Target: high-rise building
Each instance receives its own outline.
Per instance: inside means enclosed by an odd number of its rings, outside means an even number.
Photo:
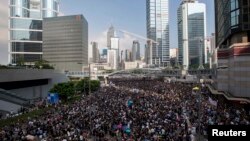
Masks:
[[[196,0],[183,0],[181,4],[178,9],[178,35],[179,57],[179,62],[183,65],[184,69],[188,69],[190,65],[191,66],[196,66],[200,64],[199,59],[200,61],[200,55],[202,55],[202,64],[206,63],[207,61],[205,57],[206,57],[205,49],[205,44],[204,40],[206,35],[206,6],[204,3],[200,3]]]
[[[107,49],[103,49],[102,51],[102,55],[105,56],[107,56]]]
[[[100,55],[98,47],[98,43],[97,42],[93,42],[91,43],[92,45],[92,51],[93,63],[99,63],[100,59]]]
[[[16,64],[22,60],[25,64],[30,64],[31,66],[34,62],[42,59],[43,50],[42,47],[43,40],[42,37],[43,26],[42,25],[42,19],[46,17],[56,17],[59,12],[59,0],[10,0],[10,4],[9,8],[10,12],[9,23],[9,64]]]
[[[152,61],[149,61],[154,64],[158,64],[158,65],[162,64],[165,65],[169,64],[170,60],[169,55],[169,0],[147,0],[146,6],[146,10],[147,16],[146,15],[147,23],[147,37],[157,42],[157,44],[153,42],[152,53]]]
[[[178,48],[171,48],[170,50],[170,54],[171,64],[173,66],[179,65],[177,64],[178,62],[177,63],[178,60]]]
[[[43,23],[43,50],[44,54],[43,55],[43,59],[49,61],[55,68],[60,70],[77,71],[82,71],[82,67],[88,65],[88,23],[86,19],[85,19],[83,15],[74,15],[70,16],[65,16],[49,18],[44,18]]]
[[[108,54],[107,61],[108,63],[111,68],[111,69],[115,70],[118,69],[118,65],[117,58],[118,54],[117,56],[117,51],[115,50],[108,50]]]
[[[149,50],[147,46],[148,45],[145,45],[144,54],[144,62],[147,64],[149,64],[148,58],[149,60],[148,56],[149,58],[148,50]]]
[[[117,37],[111,37],[110,42],[110,49],[109,47],[108,52],[107,61],[109,65],[110,65],[112,69],[118,69],[120,59],[119,50],[119,38]]]
[[[140,60],[140,45],[139,41],[135,40],[134,42],[133,40],[132,51],[132,61]]]
[[[249,84],[250,76],[250,30],[250,0],[215,0],[215,21],[216,31],[215,35],[216,41],[216,46],[218,49],[218,59],[217,80],[214,82],[217,82],[217,87],[218,91],[223,91],[237,97],[250,97],[249,93],[250,89],[250,82]]]
[[[133,52],[129,51],[129,60],[132,61],[132,53]]]
[[[111,25],[112,26],[108,29],[107,36],[107,46],[109,50],[111,47],[111,38],[117,36],[115,34],[115,30],[113,26]]]
[[[125,61],[127,62],[131,61],[130,58],[129,54],[129,50],[127,48],[125,51]]]

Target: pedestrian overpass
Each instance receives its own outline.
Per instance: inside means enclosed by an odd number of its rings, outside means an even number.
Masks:
[[[65,72],[66,76],[73,78],[83,78],[91,76],[91,79],[105,78],[110,77],[135,77],[133,76],[142,77],[171,77],[182,78],[188,75],[196,75],[196,76],[200,75],[204,77],[209,77],[214,74],[214,71],[209,69],[197,70],[190,70],[186,71],[178,69],[169,69],[151,68],[138,68],[134,69],[122,70],[118,70],[111,72],[107,73],[103,72],[91,72],[90,76],[89,73],[90,72]]]

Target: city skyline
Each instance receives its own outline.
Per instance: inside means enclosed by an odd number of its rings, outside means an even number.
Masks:
[[[123,29],[146,37],[146,1],[142,0],[132,1],[133,0],[122,1],[124,0],[105,1],[105,2],[101,0],[89,1],[76,0],[72,1],[65,0],[61,0],[60,5],[60,9],[61,15],[66,15],[83,14],[89,22],[89,47],[91,41],[97,41],[101,49],[106,46],[107,39],[106,35],[108,28],[111,24],[118,29]],[[178,48],[177,33],[177,15],[176,11],[181,1],[182,0],[169,0],[170,10],[169,9],[170,15],[170,48]],[[210,35],[210,33],[214,32],[214,9],[213,0],[198,0],[206,4],[208,13],[207,16],[207,24],[213,26],[209,26],[207,30],[207,34]],[[8,49],[6,46],[8,41],[7,40],[6,34],[1,34],[0,39],[0,54],[1,58],[0,60],[0,64],[6,64],[7,59]],[[126,48],[131,48],[133,40],[138,40],[138,38],[133,37],[129,35],[122,35],[120,43],[121,45],[121,50],[123,50],[123,47],[126,46]],[[3,19],[8,18],[8,1],[0,1],[0,14]],[[0,25],[0,30],[4,32],[8,31],[7,26],[8,21],[1,20]],[[144,50],[144,46],[140,46],[142,47],[141,54],[143,54]],[[146,43],[140,41],[142,45]],[[76,5],[83,5],[77,7]]]

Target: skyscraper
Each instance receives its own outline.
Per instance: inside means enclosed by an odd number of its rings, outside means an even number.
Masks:
[[[207,61],[205,58],[205,44],[204,39],[206,35],[206,8],[205,4],[201,3],[200,2],[199,4],[197,0],[183,0],[181,4],[178,9],[178,35],[179,57],[179,62],[183,65],[184,69],[188,69],[190,65],[191,66],[198,65],[199,63],[199,58],[201,54],[203,56],[202,60],[203,60],[202,64],[203,64]]]
[[[107,61],[109,65],[111,68],[111,69],[115,70],[118,69],[118,65],[117,58],[118,54],[117,56],[117,51],[115,50],[108,50]]]
[[[27,64],[34,64],[34,62],[42,59],[42,42],[43,44],[42,35],[43,30],[42,25],[42,19],[46,17],[56,17],[59,12],[59,0],[10,0],[10,6],[9,31],[9,64],[17,64],[20,60]]]
[[[149,50],[147,46],[148,45],[145,45],[144,54],[144,62],[147,64],[149,64],[149,51],[148,53]]]
[[[125,51],[125,61],[127,61],[127,62],[131,61],[130,58],[129,53],[130,55],[130,52],[127,48]]]
[[[120,58],[119,55],[120,57],[119,52],[119,38],[117,37],[111,37],[110,42],[110,46],[108,50],[108,54],[107,61],[111,67],[111,68],[116,70],[117,68],[118,70],[118,66]]]
[[[92,53],[93,63],[99,63],[100,59],[100,55],[98,47],[98,43],[97,42],[93,42],[91,43],[92,45]]]
[[[107,56],[107,49],[103,49],[102,52],[103,56]]]
[[[113,26],[111,25],[112,26],[108,29],[107,36],[107,46],[109,50],[111,47],[111,38],[114,37],[115,37],[115,30]]]
[[[86,19],[81,15],[73,15],[71,16],[64,16],[48,18],[44,18],[43,23],[43,50],[44,54],[43,55],[43,59],[49,61],[55,68],[60,70],[75,71],[82,71],[82,67],[88,65],[88,23]]]
[[[157,42],[157,44],[154,43],[152,49],[152,63],[155,64],[160,64],[158,63],[165,65],[169,64],[170,60],[169,55],[169,0],[147,0],[146,6],[147,20],[147,37]]]
[[[215,31],[216,45],[218,53],[218,57],[217,78],[216,82],[218,91],[223,91],[237,97],[250,97],[249,93],[250,89],[250,82],[249,84],[250,76],[250,41],[250,0],[214,0],[215,6]]]
[[[134,42],[133,40],[132,51],[132,61],[140,60],[140,45],[139,41],[135,40]]]

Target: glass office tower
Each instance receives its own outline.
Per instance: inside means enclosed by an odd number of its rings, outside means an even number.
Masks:
[[[195,66],[199,65],[199,58],[201,54],[202,56],[202,64],[206,63],[205,45],[204,39],[206,35],[206,6],[204,3],[200,3],[196,0],[183,0],[178,9],[178,38],[179,58],[179,62],[183,65],[184,69],[188,69],[191,66]],[[202,40],[199,39],[201,38]]]
[[[157,44],[155,43],[153,44],[152,51],[152,64],[163,65],[161,64],[166,65],[170,62],[169,55],[169,0],[147,0],[146,6],[147,18],[147,37],[157,42]]]
[[[69,16],[64,16],[48,18],[44,18],[43,23],[43,58],[49,62],[54,68],[58,70],[71,71],[82,71],[82,67],[88,65],[88,23],[83,15],[71,15]]]
[[[20,62],[30,65],[34,64],[34,62],[42,59],[42,28],[42,19],[45,17],[56,17],[59,12],[59,0],[10,0],[9,3],[10,12],[9,19],[9,64],[17,64]]]

